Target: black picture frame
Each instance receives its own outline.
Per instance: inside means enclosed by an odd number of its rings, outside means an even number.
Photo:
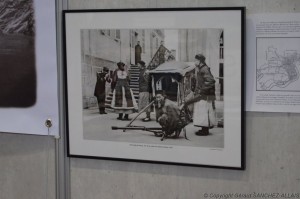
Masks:
[[[91,10],[63,10],[65,69],[65,90],[67,125],[68,157],[104,159],[206,167],[245,170],[244,91],[245,7],[208,7],[206,8],[121,9]],[[191,85],[196,78],[196,84],[200,84],[197,76],[199,69],[193,63],[199,54],[204,55],[206,64],[215,81],[215,100],[203,100],[213,107],[213,115],[217,118],[208,136],[197,136],[197,131],[202,128],[194,126],[192,121],[198,121],[197,114],[189,117],[190,122],[182,129],[179,136],[165,133],[161,134],[148,128],[161,127],[156,117],[158,108],[152,108],[151,122],[143,122],[140,114],[136,120],[138,113],[132,113],[129,118],[136,119],[132,122],[117,119],[116,109],[111,108],[112,103],[108,101],[112,87],[110,82],[104,82],[105,104],[104,112],[109,114],[101,114],[101,99],[94,96],[98,73],[105,75],[104,79],[111,81],[116,74],[117,64],[121,62],[125,64],[125,72],[131,73],[130,86],[132,96],[141,94],[138,89],[134,90],[132,85],[133,79],[139,77],[136,66],[140,60],[144,60],[147,69],[146,73],[152,83],[150,94],[157,101],[155,97],[159,93],[176,104],[175,109],[181,106],[187,99],[188,94],[196,96],[196,92]],[[141,52],[135,49],[136,43],[140,43]],[[197,109],[190,107],[190,113]],[[113,93],[112,102],[117,97]],[[127,125],[134,129],[124,129]],[[162,142],[160,137],[155,136],[165,136]],[[175,89],[169,86],[175,84]],[[170,119],[174,115],[168,115]],[[138,128],[134,123],[139,124]]]

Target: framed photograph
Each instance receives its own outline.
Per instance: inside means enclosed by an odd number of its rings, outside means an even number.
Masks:
[[[184,8],[96,10],[77,10],[63,11],[64,18],[65,58],[65,70],[68,152],[69,157],[95,158],[156,163],[236,169],[244,170],[244,95],[243,90],[244,82],[244,30],[245,8],[241,7],[225,8]]]

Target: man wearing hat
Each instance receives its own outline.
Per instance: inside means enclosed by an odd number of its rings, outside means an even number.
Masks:
[[[195,72],[195,84],[194,97],[186,102],[183,106],[186,106],[190,104],[194,103],[193,122],[194,126],[201,127],[201,130],[197,131],[195,135],[202,136],[207,136],[209,133],[209,129],[213,127],[216,121],[215,114],[215,98],[216,100],[215,91],[215,81],[213,76],[211,73],[210,68],[206,65],[205,60],[205,56],[201,54],[197,54],[195,57],[195,63],[196,67]]]
[[[105,111],[105,103],[106,95],[105,88],[106,82],[110,82],[111,81],[108,75],[108,68],[104,67],[102,71],[101,72],[97,72],[97,81],[95,86],[94,95],[97,98],[99,110],[100,114],[107,114]]]

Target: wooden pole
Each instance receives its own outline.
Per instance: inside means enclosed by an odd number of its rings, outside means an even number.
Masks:
[[[152,101],[138,113],[126,126],[126,127],[130,127],[131,125],[139,115],[148,109],[155,101],[154,99],[153,101]],[[125,132],[125,129],[122,131]]]

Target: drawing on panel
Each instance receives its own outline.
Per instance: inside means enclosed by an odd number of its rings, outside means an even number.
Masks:
[[[299,78],[300,64],[300,38],[258,38],[257,41],[257,73],[256,71],[257,89],[259,91],[292,91],[296,92],[300,91],[300,82]]]
[[[33,0],[13,0],[15,1],[7,0],[2,0],[0,3],[0,92],[0,107],[29,107],[35,104],[36,100],[36,80],[35,57],[35,28],[34,11]]]

